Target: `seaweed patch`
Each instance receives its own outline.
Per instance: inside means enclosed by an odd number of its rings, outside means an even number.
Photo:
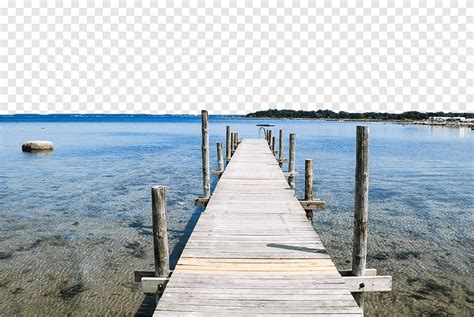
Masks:
[[[139,244],[141,243],[136,242],[130,243],[130,242],[123,246],[128,250],[128,253],[135,257],[139,258],[143,258],[145,256],[145,252],[144,247]]]
[[[3,260],[11,258],[13,255],[13,253],[11,252],[5,252],[1,251],[0,254],[0,260]]]
[[[78,283],[71,285],[62,285],[59,291],[59,297],[64,300],[69,300],[73,298],[85,290],[84,284],[82,282],[78,282]]]

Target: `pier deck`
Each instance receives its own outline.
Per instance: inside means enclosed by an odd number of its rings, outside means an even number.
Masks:
[[[266,141],[261,139],[244,139],[237,149],[219,181],[184,250],[156,308],[155,316],[212,315],[272,315],[299,314],[331,316],[362,316],[362,311],[358,306],[315,231],[306,218],[305,212],[289,186],[277,161],[271,152]]]

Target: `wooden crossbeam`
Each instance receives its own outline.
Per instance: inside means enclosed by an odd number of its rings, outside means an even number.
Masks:
[[[141,279],[144,277],[155,277],[155,270],[135,270],[134,273],[134,281],[137,282],[141,282]]]
[[[219,170],[212,170],[212,175],[217,176],[219,176],[220,177],[223,173],[225,171],[221,170],[223,171]]]
[[[316,200],[300,200],[300,203],[304,210],[311,210],[324,209],[326,206],[326,202],[318,199],[314,199]]]
[[[294,177],[298,175],[298,172],[294,172],[288,171],[287,172],[283,172],[284,176],[287,177]]]
[[[197,197],[195,200],[194,205],[197,206],[202,206],[206,207],[208,202],[210,198],[208,197]]]
[[[141,282],[143,277],[156,277],[156,275],[155,270],[135,270],[134,273],[134,282]],[[173,270],[170,270],[170,275],[172,274]]]
[[[376,276],[376,269],[366,269],[366,276],[350,276],[351,271],[347,270],[338,272],[343,276],[343,279],[351,292],[387,292],[392,290],[392,276]],[[156,293],[160,288],[164,289],[169,278],[158,277],[154,276],[155,272],[152,270],[135,270],[135,282],[142,282],[142,289],[144,293]]]
[[[376,269],[365,269],[366,276],[351,276],[351,270],[338,271],[343,277],[343,279],[351,292],[384,292],[391,291],[392,287],[392,276],[376,276]],[[165,278],[155,277],[155,270],[136,270],[134,273],[134,278],[135,282],[141,282],[143,291],[145,293],[156,293],[159,287],[164,287],[169,278]]]
[[[365,275],[363,276],[377,276],[377,270],[375,269],[366,269],[365,271]],[[346,276],[353,276],[352,271],[353,270],[340,270],[339,272],[341,276],[345,277]]]
[[[165,290],[166,285],[169,280],[169,277],[165,278],[166,277],[142,277],[141,282],[142,289],[143,293],[151,293],[156,294],[157,292],[161,292]]]
[[[392,276],[342,276],[344,282],[351,292],[387,292],[392,290]]]

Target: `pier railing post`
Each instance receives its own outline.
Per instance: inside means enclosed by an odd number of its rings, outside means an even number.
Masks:
[[[279,156],[278,163],[279,161],[279,166],[282,167],[283,161],[283,131],[281,128],[279,131],[279,148],[278,150]]]
[[[239,134],[237,131],[235,134],[235,150],[236,150],[239,144]]]
[[[231,157],[231,130],[230,126],[226,126],[226,161],[227,163],[230,161]]]
[[[231,133],[231,157],[232,157],[235,151],[235,133]]]
[[[275,155],[275,141],[276,141],[274,136],[273,135],[271,142],[271,146],[272,154]]]
[[[354,226],[353,251],[352,254],[352,275],[357,276],[364,276],[366,268],[367,247],[368,229],[368,191],[369,181],[368,177],[369,173],[369,155],[368,146],[369,130],[367,126],[357,126],[356,147],[356,159],[355,182],[355,203]],[[358,293],[353,296],[362,309],[364,305],[364,298],[363,293]]]
[[[269,129],[268,132],[268,136],[267,141],[270,147],[271,147],[272,134],[272,130]]]
[[[201,114],[202,116],[202,159],[203,181],[203,193],[205,198],[210,198],[210,176],[209,153],[209,146],[208,123],[208,114],[207,110],[202,110]]]
[[[306,159],[305,162],[305,198],[304,196],[305,201],[312,201],[314,200],[313,193],[313,161],[310,159]],[[306,210],[306,215],[309,220],[312,221],[313,217],[313,211],[311,210]]]
[[[223,154],[222,143],[221,142],[217,142],[216,145],[217,145],[217,149],[218,167],[218,177],[220,178],[222,174],[224,171],[224,161]]]
[[[151,188],[152,200],[152,208],[153,238],[154,254],[155,276],[168,278],[170,273],[169,254],[166,213],[166,188],[163,186],[155,186]],[[157,300],[161,297],[162,289],[158,289],[156,294]]]
[[[289,137],[289,154],[288,169],[288,173],[289,171],[290,175],[288,178],[288,182],[291,188],[295,189],[295,175],[294,177],[295,169],[295,155],[296,135],[292,132]]]

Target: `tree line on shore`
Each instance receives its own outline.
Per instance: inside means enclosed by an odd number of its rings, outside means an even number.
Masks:
[[[342,111],[336,112],[329,110],[306,111],[300,110],[291,110],[283,109],[285,110],[269,109],[270,110],[259,111],[247,114],[246,117],[257,118],[296,118],[319,119],[328,119],[371,120],[395,120],[399,121],[412,120],[426,120],[432,117],[457,117],[474,118],[474,113],[432,112],[425,112],[411,111],[400,113],[373,112],[353,113]]]

